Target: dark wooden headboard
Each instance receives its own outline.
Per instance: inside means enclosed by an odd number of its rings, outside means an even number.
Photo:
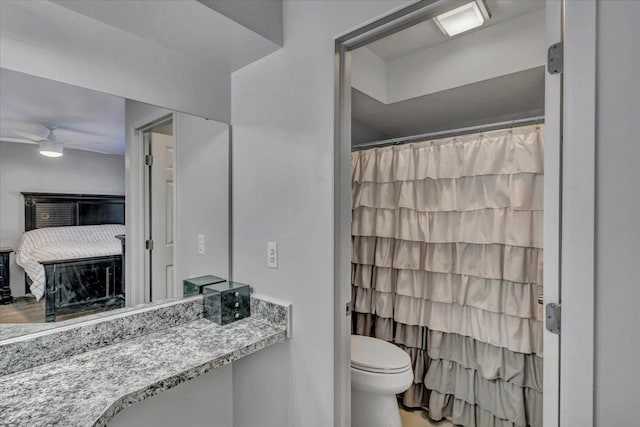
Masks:
[[[61,193],[41,193],[23,192],[25,209],[25,231],[49,227],[109,224],[125,224],[125,197],[121,195],[69,194]]]

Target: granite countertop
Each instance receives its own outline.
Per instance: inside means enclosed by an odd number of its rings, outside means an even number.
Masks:
[[[253,316],[224,326],[220,326],[204,318],[66,358],[0,377],[0,425],[26,425],[33,426],[48,425],[103,426],[123,408],[252,353],[286,339],[287,327],[268,323]]]
[[[157,302],[147,303],[131,307],[124,307],[69,319],[48,323],[44,322],[40,323],[0,323],[0,342],[12,338],[54,329],[86,322],[92,320],[102,319],[116,315],[120,315],[131,312],[138,311],[142,308],[147,309],[154,309],[155,307],[164,306],[174,303],[182,303],[194,298],[176,298],[174,299],[168,299]]]
[[[0,341],[6,339],[14,337],[19,336],[30,334],[58,327],[58,324],[48,323],[2,323],[0,326]]]

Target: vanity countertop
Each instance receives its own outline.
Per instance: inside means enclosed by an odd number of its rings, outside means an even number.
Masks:
[[[123,408],[252,353],[286,339],[286,327],[273,324],[255,317],[250,317],[227,325],[221,326],[204,319],[197,320],[32,368],[0,377],[0,424],[37,426],[44,425],[103,426]]]

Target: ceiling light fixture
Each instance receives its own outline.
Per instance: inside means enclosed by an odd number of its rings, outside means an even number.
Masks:
[[[480,26],[490,19],[490,14],[483,0],[474,0],[470,2],[439,15],[434,18],[435,23],[445,35],[452,37]]]
[[[39,153],[44,156],[54,158],[63,156],[63,150],[64,148],[63,143],[54,141],[44,140],[39,142]]]

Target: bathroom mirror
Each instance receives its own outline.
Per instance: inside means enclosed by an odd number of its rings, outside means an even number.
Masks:
[[[115,314],[127,307],[183,297],[182,284],[186,278],[209,274],[229,278],[229,126],[224,123],[0,67],[0,288],[0,340],[24,334]]]

